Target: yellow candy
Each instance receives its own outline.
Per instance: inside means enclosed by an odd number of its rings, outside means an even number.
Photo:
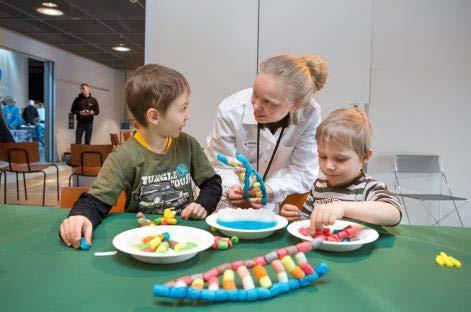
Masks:
[[[159,237],[155,237],[154,239],[149,242],[150,247],[153,249],[157,248],[161,243],[161,239]]]
[[[260,285],[264,288],[270,288],[272,285],[272,283],[269,277],[270,276],[263,276],[259,281]]]
[[[204,288],[204,280],[200,278],[199,279],[195,279],[192,283],[191,287],[196,289],[200,289],[200,290]]]
[[[293,261],[291,257],[289,256],[284,256],[281,260],[281,261],[284,266],[286,270],[286,271],[291,272],[296,266]]]
[[[170,218],[172,219],[168,219],[167,221],[169,225],[173,225],[177,224],[177,220],[174,218]]]
[[[162,242],[158,247],[156,251],[158,253],[163,253],[167,252],[169,248],[169,244],[166,242]]]
[[[462,267],[462,266],[461,262],[453,257],[449,256],[444,252],[440,252],[440,254],[436,256],[435,260],[437,264],[441,267],[442,267],[446,266],[450,268],[454,267],[458,268],[458,269]]]
[[[179,251],[183,250],[185,248],[185,244],[183,243],[177,243],[173,248],[174,250],[178,252]]]

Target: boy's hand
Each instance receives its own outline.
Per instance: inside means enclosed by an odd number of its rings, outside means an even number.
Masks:
[[[207,216],[207,212],[205,208],[199,204],[194,202],[188,205],[181,213],[181,217],[185,219],[185,220],[192,219],[200,220],[201,219],[205,219]]]
[[[298,207],[295,206],[290,204],[286,204],[284,205],[283,205],[280,211],[280,215],[282,216],[289,221],[289,222],[298,220],[300,217],[300,213]]]
[[[92,234],[93,228],[92,224],[89,219],[83,216],[70,216],[69,218],[65,219],[62,223],[60,227],[60,235],[62,239],[67,246],[72,247],[78,249],[80,248],[80,238],[83,236],[87,242],[91,245],[92,243]]]
[[[334,202],[326,204],[320,205],[315,208],[311,215],[311,219],[310,228],[314,233],[316,228],[321,228],[325,225],[332,225],[339,219],[343,218],[344,214],[344,210],[340,202]]]

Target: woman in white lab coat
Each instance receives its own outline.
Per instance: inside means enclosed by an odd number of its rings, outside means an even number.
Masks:
[[[260,69],[252,88],[240,91],[223,100],[218,109],[212,132],[208,137],[208,156],[217,173],[223,178],[223,199],[218,207],[262,207],[260,198],[255,198],[248,201],[243,199],[243,188],[234,169],[218,162],[216,158],[218,153],[234,157],[237,153],[246,156],[251,164],[263,177],[266,184],[269,204],[265,208],[273,209],[290,194],[307,193],[318,174],[319,169],[315,136],[316,129],[321,120],[320,107],[312,96],[323,87],[327,79],[327,66],[324,60],[316,55],[308,55],[301,57],[289,55],[280,55],[269,59],[260,64]]]

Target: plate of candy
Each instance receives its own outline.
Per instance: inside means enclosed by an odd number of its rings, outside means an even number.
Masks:
[[[277,215],[271,211],[262,209],[243,209],[239,208],[235,209],[231,208],[224,208],[206,218],[206,223],[212,227],[216,228],[223,234],[230,237],[235,236],[239,237],[241,239],[259,239],[267,237],[273,234],[277,230],[284,228],[288,223],[286,219]]]
[[[214,242],[214,236],[208,232],[200,229],[185,226],[171,225],[166,225],[162,226],[148,226],[129,230],[121,233],[114,237],[113,242],[114,247],[118,250],[129,255],[142,262],[163,264],[176,263],[185,261],[193,257],[198,253],[212,246]]]
[[[338,219],[334,225],[326,226],[322,229],[316,229],[315,233],[311,233],[309,228],[310,224],[310,220],[302,220],[289,225],[287,229],[290,234],[304,240],[311,240],[314,238],[320,237],[325,241],[317,248],[325,251],[340,252],[353,251],[368,243],[375,241],[379,236],[378,232],[373,229],[357,223]]]

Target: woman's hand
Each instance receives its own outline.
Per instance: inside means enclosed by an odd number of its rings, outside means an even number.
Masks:
[[[231,205],[235,207],[246,208],[253,208],[258,209],[263,207],[262,198],[254,197],[250,197],[249,200],[245,200],[243,196],[243,187],[240,185],[236,185],[231,187],[227,194],[228,199]],[[269,198],[274,195],[270,187],[266,186],[267,196]],[[258,190],[249,190],[249,196],[255,196]]]

